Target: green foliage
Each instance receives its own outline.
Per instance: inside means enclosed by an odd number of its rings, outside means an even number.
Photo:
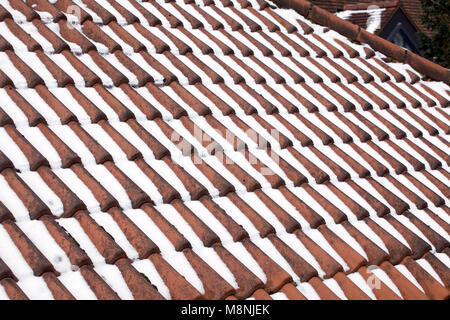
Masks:
[[[450,20],[449,12],[450,8],[450,0],[421,0],[424,13],[421,18],[425,27],[431,31],[431,35],[429,36],[422,32],[417,33],[420,45],[420,50],[424,53],[425,57],[447,68],[450,68],[450,34],[449,30]]]

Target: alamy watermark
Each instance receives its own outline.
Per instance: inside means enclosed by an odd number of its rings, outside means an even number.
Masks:
[[[69,5],[66,12],[65,12],[67,16],[67,27],[70,29],[76,29],[78,25],[79,26],[80,26],[81,16],[81,9],[79,6],[75,5]]]
[[[261,135],[253,129],[249,129],[243,132],[246,138],[241,139],[231,131],[227,129],[224,137],[220,131],[216,129],[216,132],[223,137],[236,152],[240,152],[251,165],[258,165],[260,173],[265,176],[272,175],[275,173],[266,165],[259,166],[262,161],[256,156],[252,152],[264,151],[277,166],[280,159],[278,153],[272,150],[271,144]],[[195,124],[192,135],[203,147],[208,154],[197,153],[190,142],[175,131],[171,135],[170,139],[181,152],[183,156],[188,157],[194,155],[193,160],[194,164],[202,164],[204,156],[215,155],[224,165],[236,163],[231,159],[232,154],[227,152],[222,145],[213,139]],[[278,143],[280,135],[279,130],[273,129],[269,132],[272,139]],[[247,139],[252,141],[253,148],[250,150],[247,143],[243,139]]]

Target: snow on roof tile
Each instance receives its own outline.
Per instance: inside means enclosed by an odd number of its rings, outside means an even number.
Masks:
[[[448,299],[449,195],[449,86],[448,71],[362,31],[302,0],[291,1],[286,9],[265,1],[161,1],[103,0],[15,1],[1,0],[0,5],[0,142],[0,299],[203,299]]]

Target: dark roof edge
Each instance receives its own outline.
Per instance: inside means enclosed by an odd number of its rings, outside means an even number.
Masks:
[[[441,81],[450,86],[450,70],[390,42],[376,35],[370,33],[360,27],[338,17],[324,9],[312,4],[306,0],[271,0],[285,8],[289,8],[294,10],[300,14],[313,22],[331,29],[353,40],[368,44],[376,51],[380,52],[389,57],[403,63],[407,63],[419,72],[429,77],[434,80]]]

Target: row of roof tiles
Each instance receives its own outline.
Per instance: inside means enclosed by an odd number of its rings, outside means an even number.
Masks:
[[[137,208],[143,203],[169,203],[175,199],[198,199],[207,194],[211,196],[224,195],[234,191],[243,192],[254,192],[268,188],[279,188],[285,185],[289,188],[300,185],[310,193],[305,196],[325,205],[336,223],[348,216],[328,201],[322,195],[327,192],[342,199],[346,206],[351,207],[351,213],[362,219],[370,211],[382,216],[390,212],[401,214],[410,208],[422,209],[435,206],[446,208],[445,203],[448,194],[447,185],[439,180],[448,178],[448,171],[442,168],[434,171],[404,172],[399,175],[383,173],[383,179],[378,177],[359,179],[355,177],[349,180],[350,175],[334,162],[323,162],[318,166],[292,148],[294,155],[287,159],[291,161],[279,160],[286,171],[273,172],[270,166],[257,159],[248,161],[239,153],[218,154],[200,159],[192,158],[194,165],[186,166],[190,158],[172,161],[166,157],[161,160],[152,160],[136,159],[132,161],[123,160],[115,163],[109,160],[99,165],[84,166],[73,162],[69,168],[53,170],[46,166],[39,167],[36,172],[15,173],[2,153],[2,172],[5,190],[2,200],[14,204],[13,198],[8,200],[7,194],[14,190],[25,205],[32,219],[51,212],[47,206],[51,204],[53,214],[60,216],[70,216],[77,211],[86,207],[105,210],[119,202],[121,206]],[[94,187],[99,189],[93,191],[96,201],[89,197],[82,201],[76,194],[79,189],[88,190]],[[314,226],[324,221],[314,213],[309,221]],[[339,185],[352,194],[345,197],[335,185]],[[313,177],[319,184],[306,184],[306,176]],[[329,175],[337,174],[337,181],[327,182]],[[16,219],[28,218],[26,209],[24,214],[17,213]],[[163,169],[169,182],[156,172]],[[48,191],[56,196],[50,197],[43,196]],[[361,197],[367,201],[366,205],[360,205]],[[219,157],[225,157],[224,164],[220,163]],[[40,189],[46,182],[50,187]],[[309,170],[297,170],[303,167]],[[46,198],[45,204],[40,198]],[[368,174],[369,170],[362,168]],[[256,170],[262,171],[265,176]]]
[[[359,57],[371,57],[374,53],[369,50],[359,52],[352,48],[347,41],[336,40],[333,45],[323,40],[316,34],[310,34],[313,28],[307,28],[301,20],[295,20],[296,26],[285,31],[247,33],[243,31],[209,30],[201,28],[195,31],[182,28],[146,27],[136,22],[128,31],[114,22],[103,31],[88,19],[83,25],[83,35],[76,29],[72,29],[63,21],[57,23],[48,23],[49,29],[40,20],[18,23],[5,17],[2,24],[6,38],[1,46],[7,52],[3,57],[5,71],[9,71],[11,77],[21,79],[13,69],[27,70],[25,79],[27,85],[33,87],[40,83],[63,86],[68,83],[73,83],[75,78],[89,86],[100,81],[95,73],[105,76],[100,79],[107,85],[116,85],[125,82],[140,86],[149,82],[174,81],[178,75],[182,83],[186,79],[191,84],[198,81],[217,83],[231,76],[234,82],[245,81],[239,74],[247,74],[247,81],[255,82],[268,81],[283,82],[320,81],[324,80],[333,82],[342,81],[353,82],[361,77],[366,83],[376,79],[383,82],[391,79],[402,81],[406,77],[397,73],[375,58],[367,60]],[[35,54],[23,53],[18,55],[29,63],[33,62],[31,68],[11,51],[19,53],[24,50],[35,51]],[[409,68],[408,73],[409,82],[417,82],[420,77]],[[8,72],[3,72],[1,81],[3,85],[12,83],[8,78]],[[151,74],[143,70],[137,63],[144,64],[147,70],[154,70]],[[68,51],[67,44],[74,53],[85,53],[76,57]],[[294,32],[304,26],[304,35]],[[181,61],[177,60],[179,53],[187,57]],[[42,48],[46,48],[49,54],[41,53]],[[349,72],[345,69],[350,69],[355,72]],[[219,75],[216,70],[223,71]],[[340,59],[335,61],[331,57]]]
[[[223,150],[227,153],[242,152],[246,158],[257,157],[259,147],[266,145],[278,160],[288,157],[289,161],[294,158],[311,172],[316,172],[317,183],[327,180],[318,177],[327,175],[318,174],[317,166],[310,164],[308,159],[321,159],[322,162],[340,164],[332,170],[332,176],[342,181],[350,177],[382,176],[389,172],[401,173],[414,170],[420,171],[426,168],[436,169],[450,162],[445,150],[448,146],[448,142],[437,134],[438,130],[432,127],[436,131],[422,137],[422,130],[415,136],[407,137],[394,131],[390,140],[388,134],[369,121],[365,122],[363,116],[358,113],[352,113],[354,119],[363,119],[362,123],[373,129],[374,138],[354,124],[349,128],[359,128],[354,136],[339,130],[335,135],[332,130],[337,127],[327,127],[315,119],[314,123],[299,115],[294,118],[279,116],[273,118],[289,124],[287,118],[295,123],[287,127],[281,122],[275,127],[257,115],[249,116],[239,116],[233,115],[217,119],[209,114],[197,122],[185,117],[167,122],[156,118],[151,124],[133,119],[129,119],[125,122],[110,122],[102,120],[95,124],[80,124],[73,121],[67,125],[47,126],[41,122],[35,127],[15,127],[9,124],[3,127],[1,133],[5,143],[1,149],[12,159],[13,163],[3,156],[3,169],[13,165],[17,168],[36,170],[43,165],[61,166],[66,167],[81,161],[77,153],[82,155],[81,160],[87,161],[94,159],[98,163],[113,159],[118,160],[123,159],[134,160],[142,157],[159,159],[170,153],[173,158],[182,156],[205,157],[209,154],[219,156]],[[303,133],[298,128],[294,130],[294,125],[305,128],[310,133],[309,137]],[[46,146],[44,158],[36,149]],[[230,137],[226,130],[235,130],[236,134]],[[290,179],[297,184],[304,179]],[[351,123],[346,117],[340,116],[342,120],[347,119],[344,124]],[[364,149],[357,141],[365,141]],[[11,143],[19,146],[14,149],[10,148]],[[333,137],[343,139],[334,143]],[[285,167],[288,172],[292,172],[293,168]],[[251,128],[255,121],[260,124]],[[105,148],[116,152],[107,152]]]
[[[175,201],[163,208],[144,205],[138,210],[112,208],[107,212],[91,214],[79,210],[73,218],[56,219],[48,215],[41,217],[40,221],[18,222],[4,221],[1,225],[2,249],[9,251],[8,257],[15,257],[15,261],[6,261],[23,281],[18,284],[30,293],[43,287],[39,282],[45,281],[54,298],[90,297],[93,289],[96,298],[128,298],[126,294],[138,299],[155,299],[159,298],[190,299],[202,298],[215,299],[230,297],[245,298],[251,296],[268,297],[267,293],[281,292],[289,295],[284,289],[295,278],[313,287],[312,292],[323,298],[341,296],[334,286],[325,286],[320,282],[336,280],[347,299],[361,299],[374,295],[386,299],[398,298],[415,299],[431,298],[442,299],[448,298],[448,271],[442,261],[444,257],[429,253],[430,245],[400,222],[400,218],[389,215],[382,218],[372,217],[359,221],[322,225],[315,229],[295,230],[290,234],[282,232],[269,233],[262,238],[254,234],[250,239],[245,230],[226,218],[217,202],[230,211],[228,201],[240,209],[242,200],[237,194],[213,201],[207,198],[190,202]],[[21,288],[14,283],[15,274],[0,260],[0,281],[9,296],[25,297]],[[366,269],[369,264],[379,265],[381,269],[371,266],[369,270],[382,277],[386,273],[391,282],[382,282],[385,292],[363,287],[360,277],[368,277],[371,273]],[[198,219],[198,206],[204,206],[209,214],[213,214],[225,232],[218,230],[219,236]],[[440,237],[418,219],[409,212],[405,221],[412,222],[434,240]],[[365,250],[356,250],[334,232],[344,232]],[[187,228],[175,222],[184,220],[188,222],[193,231],[182,234],[178,231]],[[73,278],[79,278],[78,286],[86,286],[86,281],[90,290],[77,290]],[[273,261],[280,254],[282,268]],[[192,280],[191,267],[200,279]],[[38,248],[46,244],[45,257]],[[448,253],[448,245],[436,250]],[[144,276],[159,287],[157,291]],[[293,284],[291,290],[301,297]],[[383,250],[375,239],[381,239],[381,247],[388,248]],[[248,205],[240,214],[252,209]],[[220,263],[224,263],[229,269],[223,269]],[[157,230],[165,236],[154,235]],[[300,257],[298,247],[304,248]],[[174,222],[175,228],[166,218]],[[174,216],[183,216],[181,220]],[[109,233],[115,236],[113,241]]]
[[[273,125],[286,136],[287,128],[291,128],[285,118],[293,115],[318,135],[321,130],[315,130],[313,125],[308,125],[308,120],[315,122],[320,119],[317,126],[329,132],[334,130],[346,143],[352,140],[337,132],[352,132],[364,142],[376,136],[380,141],[392,135],[399,138],[411,135],[417,137],[427,133],[434,136],[441,132],[448,134],[448,126],[442,119],[449,118],[445,107],[449,104],[446,98],[427,85],[406,85],[402,83],[395,87],[392,83],[379,84],[373,83],[364,87],[357,83],[349,85],[327,83],[311,84],[282,84],[278,85],[254,84],[220,84],[216,86],[197,84],[186,87],[174,82],[169,85],[160,87],[148,83],[144,88],[135,89],[126,84],[113,88],[106,88],[100,85],[95,85],[91,88],[68,86],[64,88],[48,88],[40,84],[33,89],[16,89],[9,87],[0,90],[4,102],[1,115],[2,125],[14,123],[18,128],[25,126],[35,126],[40,123],[49,124],[66,124],[73,121],[83,124],[98,122],[105,119],[112,121],[134,119],[143,120],[160,118],[169,123],[175,119],[188,118],[192,119],[208,115],[217,119],[230,116],[234,119],[264,118],[272,124],[264,126],[268,132]],[[333,126],[337,116],[345,123],[345,127]],[[325,145],[333,140],[328,138],[323,140]],[[302,90],[304,95],[297,94],[297,90]]]

